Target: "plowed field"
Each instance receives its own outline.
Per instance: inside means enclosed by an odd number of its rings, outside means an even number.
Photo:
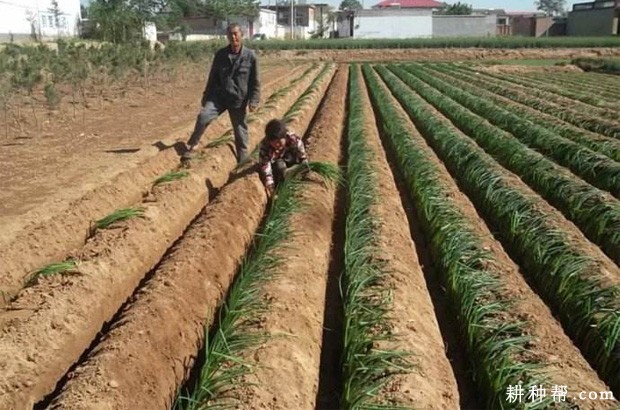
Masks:
[[[195,89],[184,89],[169,107],[164,95],[127,110],[112,105],[80,138],[58,129],[48,137],[7,139],[0,147],[2,185],[0,212],[0,409],[194,409],[224,406],[247,409],[360,409],[364,408],[485,409],[519,408],[608,409],[620,407],[620,335],[620,145],[619,78],[576,71],[530,70],[504,72],[470,63],[392,63],[302,62],[277,65],[267,62],[262,68],[262,107],[249,120],[251,148],[258,147],[266,121],[280,117],[306,142],[313,171],[303,177],[294,176],[268,200],[256,171],[255,160],[237,167],[226,113],[209,126],[191,169],[180,169],[178,148],[193,126]],[[340,179],[327,180],[329,170],[340,170]],[[119,217],[106,225],[104,217]]]

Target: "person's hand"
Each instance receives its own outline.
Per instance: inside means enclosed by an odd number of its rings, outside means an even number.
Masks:
[[[301,164],[303,168],[302,172],[304,176],[311,172],[311,168],[310,168],[308,159],[304,159],[301,163]]]

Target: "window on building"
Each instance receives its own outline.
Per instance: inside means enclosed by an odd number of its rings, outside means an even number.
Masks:
[[[58,24],[56,24],[56,17],[51,13],[40,13],[41,29],[57,29],[66,30],[68,27],[68,19],[66,15],[62,15],[58,16]]]

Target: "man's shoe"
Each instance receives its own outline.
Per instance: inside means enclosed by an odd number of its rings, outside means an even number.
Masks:
[[[182,155],[180,161],[182,167],[189,168],[191,167],[191,163],[192,157],[190,152],[188,151],[183,154]]]
[[[249,154],[246,152],[240,152],[237,156],[237,160],[238,164],[242,164],[246,162],[250,159]]]

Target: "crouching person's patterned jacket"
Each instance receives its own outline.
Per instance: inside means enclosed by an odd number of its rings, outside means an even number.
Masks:
[[[261,144],[259,158],[259,166],[260,173],[266,186],[270,186],[274,184],[272,164],[276,161],[280,159],[284,160],[288,166],[302,162],[308,158],[302,138],[298,136],[294,133],[289,131],[287,134],[285,146],[280,150],[275,150],[265,138]]]

